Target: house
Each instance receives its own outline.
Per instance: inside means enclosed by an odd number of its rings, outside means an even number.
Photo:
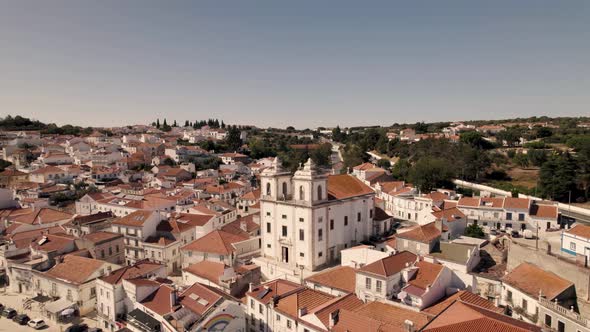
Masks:
[[[97,232],[104,229],[110,229],[111,225],[111,221],[115,216],[109,211],[106,212],[99,212],[94,214],[88,215],[78,215],[74,217],[71,221],[63,225],[67,233],[78,237],[92,233]]]
[[[183,267],[205,260],[221,262],[229,266],[234,266],[237,262],[238,257],[258,252],[259,246],[258,238],[251,238],[244,234],[235,234],[220,230],[215,230],[209,233],[182,247],[181,246],[182,260]]]
[[[130,311],[128,306],[129,300],[123,286],[123,280],[134,278],[148,278],[152,277],[165,278],[167,274],[165,267],[159,264],[151,262],[145,260],[141,260],[132,265],[114,269],[105,275],[96,280],[96,307],[99,327],[111,331],[119,330],[119,326],[115,322]]]
[[[356,279],[355,292],[358,298],[364,301],[374,301],[379,299],[383,300],[390,299],[398,294],[403,284],[403,272],[415,264],[418,258],[415,254],[407,251],[403,251],[395,255],[391,255],[361,267],[356,272]]]
[[[21,183],[28,181],[29,175],[30,174],[7,168],[0,173],[0,188],[12,188]]]
[[[223,163],[227,165],[234,164],[238,162],[240,162],[245,163],[249,161],[249,157],[246,155],[238,153],[222,153],[224,154],[219,154],[218,156],[222,161]]]
[[[372,263],[386,257],[390,255],[384,251],[376,250],[375,246],[365,245],[359,245],[354,247],[342,250],[341,253],[341,266],[349,266],[355,268],[359,268]]]
[[[156,233],[156,229],[161,220],[160,212],[140,210],[123,217],[119,218],[112,221],[112,226],[111,231],[120,234],[124,235],[125,245],[125,257],[127,265],[130,265],[139,260],[147,258],[143,246],[143,242],[149,237]]]
[[[195,283],[199,283],[219,289],[225,293],[233,296],[239,298],[243,297],[250,284],[260,284],[260,267],[253,264],[245,264],[234,267],[228,266],[222,262],[217,262],[204,260],[190,265],[182,270],[182,280],[184,284],[189,285]]]
[[[96,306],[96,279],[119,267],[118,265],[99,260],[73,255],[65,255],[62,260],[53,267],[45,272],[35,271],[33,274],[33,279],[34,291],[38,294],[54,297],[59,297],[59,299],[53,302],[47,303],[44,308],[45,316],[56,321],[62,311],[69,308],[79,309],[80,315],[84,315],[94,310]]]
[[[29,179],[31,182],[40,183],[52,182],[56,183],[61,182],[66,182],[70,179],[66,172],[60,168],[55,166],[45,166],[34,171],[29,174]]]
[[[565,309],[569,309],[576,306],[576,296],[575,287],[573,283],[560,277],[554,273],[545,271],[533,264],[529,263],[522,263],[502,278],[502,293],[501,304],[511,307],[515,313],[524,319],[529,321],[536,322],[539,310],[539,303],[540,299],[544,299],[548,301],[557,302]]]
[[[397,332],[420,331],[422,327],[427,324],[431,316],[426,314],[405,308],[401,306],[397,306],[381,302],[376,301],[362,304],[359,306],[349,306],[342,307],[330,315],[330,331],[339,332],[359,331],[374,332],[390,331]]]
[[[577,224],[577,225],[570,229],[565,231],[561,234],[561,251],[571,255],[579,257],[583,257],[584,263],[587,263],[590,258],[590,226],[585,225],[581,224]]]
[[[125,256],[124,252],[125,248],[124,243],[124,236],[121,234],[103,231],[96,231],[82,236],[79,247],[84,248],[89,251],[92,258],[106,261],[115,264],[123,264],[125,261]]]
[[[416,254],[424,256],[429,254],[440,241],[441,235],[440,225],[436,225],[436,221],[428,224],[420,226],[420,225],[408,228],[409,229],[400,229],[396,235],[396,242],[397,250],[400,251],[406,250]]]
[[[461,288],[477,289],[476,281],[471,273],[480,262],[480,251],[478,245],[458,243],[440,242],[433,252],[431,252],[429,256],[433,258],[435,262],[439,263],[447,267],[453,271],[453,276],[456,280],[455,284],[460,284]]]
[[[418,261],[408,273],[406,284],[397,295],[397,298],[407,305],[421,309],[430,306],[445,296],[448,288],[453,285],[452,274],[450,269],[441,264],[425,261]]]

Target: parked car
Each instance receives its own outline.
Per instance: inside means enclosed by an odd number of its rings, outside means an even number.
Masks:
[[[17,314],[12,320],[20,325],[26,325],[30,319],[27,314]]]
[[[87,332],[88,328],[87,324],[75,324],[70,326],[64,331],[67,332]]]
[[[44,321],[43,319],[31,319],[27,324],[27,325],[33,328],[38,330],[43,328],[47,327],[47,325]]]
[[[17,315],[17,311],[11,308],[4,308],[4,310],[2,312],[2,316],[7,318],[11,319],[15,316]]]

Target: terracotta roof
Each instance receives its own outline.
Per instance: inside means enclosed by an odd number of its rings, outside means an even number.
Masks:
[[[194,264],[192,264],[182,270],[208,280],[216,284],[220,284],[220,278],[223,274],[226,267],[228,267],[224,263],[205,260]]]
[[[23,214],[11,219],[14,222],[23,224],[38,225],[55,222],[66,220],[72,218],[73,215],[68,213],[56,210],[49,208],[42,208],[38,210],[28,210],[31,212],[27,214]]]
[[[281,279],[277,279],[272,281],[265,283],[256,287],[250,292],[249,291],[246,295],[251,297],[264,304],[268,303],[276,296],[280,296],[295,290],[303,287],[291,281]]]
[[[428,243],[434,240],[441,235],[441,231],[437,228],[434,222],[428,224],[419,226],[412,227],[409,231],[402,231],[401,228],[399,233],[397,233],[397,238],[400,238],[419,242],[424,243]]]
[[[382,276],[390,276],[398,273],[408,266],[413,264],[416,261],[417,257],[416,255],[410,252],[406,251],[401,252],[384,258],[364,266],[359,269],[359,271],[371,273],[376,274]]]
[[[118,238],[123,238],[123,235],[121,234],[110,232],[103,231],[100,231],[96,232],[84,235],[83,238],[96,244],[114,240]]]
[[[478,207],[480,203],[480,198],[478,197],[463,197],[461,198],[460,198],[457,204],[459,206],[474,207]]]
[[[364,163],[353,167],[354,170],[365,170],[375,168],[375,165],[371,164],[373,163],[366,162]]]
[[[126,279],[149,276],[147,275],[154,273],[162,267],[162,265],[144,260],[135,263],[134,265],[122,267],[122,268],[112,271],[111,274],[103,277],[100,279],[110,284],[117,284]]]
[[[17,176],[27,176],[28,174],[20,171],[7,168],[4,171],[0,172],[0,176],[4,177],[4,176],[8,177]]]
[[[31,174],[49,174],[64,173],[66,172],[57,167],[53,166],[45,166],[47,167],[40,168],[32,172]]]
[[[355,177],[345,174],[340,175],[332,175],[328,176],[327,186],[328,194],[331,199],[343,199],[370,194],[374,194],[374,192],[371,188]]]
[[[496,208],[502,208],[504,203],[504,198],[498,197],[482,197],[480,200],[480,205],[482,206]]]
[[[256,200],[260,199],[261,194],[261,190],[259,189],[244,193],[246,194],[242,195],[241,199],[246,200]]]
[[[224,231],[238,235],[246,236],[250,233],[254,232],[259,229],[260,229],[260,225],[253,221],[254,214],[237,219],[221,228]],[[245,226],[245,229],[241,228]]]
[[[212,253],[227,255],[236,250],[232,245],[232,243],[240,242],[248,239],[247,236],[238,235],[219,230],[215,230],[184,246],[180,249],[187,251],[192,251]]]
[[[76,284],[81,284],[89,280],[91,276],[105,265],[105,261],[102,261],[84,257],[72,255],[67,255],[63,257],[63,261],[57,264],[49,270],[44,273],[46,276]]]
[[[531,207],[530,211],[530,215],[534,216],[538,218],[553,219],[557,219],[558,215],[558,207],[555,205],[544,205],[532,204]]]
[[[522,263],[502,278],[503,282],[535,298],[539,297],[539,292],[549,300],[552,300],[574,284],[570,281],[566,280],[551,272],[546,271],[530,263]]]
[[[401,332],[405,331],[405,320],[413,321],[415,330],[418,330],[428,322],[428,315],[422,313],[376,301],[374,302],[369,302],[355,309],[351,310],[346,309],[340,310],[338,323],[333,327],[332,331],[337,332],[364,331],[362,332]]]
[[[162,316],[172,312],[177,304],[172,301],[176,298],[174,297],[175,290],[167,285],[160,285],[157,290],[141,301],[141,304]]]
[[[577,236],[588,239],[590,239],[590,226],[581,224],[578,224],[569,230],[565,231],[565,233]]]
[[[443,210],[432,212],[432,214],[435,218],[439,219],[443,219],[443,218],[448,221],[451,222],[457,219],[462,219],[466,217],[465,214],[455,207],[450,207],[452,208],[447,208]]]
[[[530,199],[524,198],[507,197],[504,199],[504,203],[503,208],[518,209],[523,209],[528,210],[530,205]]]
[[[354,268],[347,266],[339,266],[334,268],[326,270],[313,275],[305,279],[305,281],[321,285],[327,287],[332,288],[351,293],[355,292],[356,275],[356,271]]]
[[[299,309],[305,308],[309,312],[313,311],[317,307],[329,301],[334,298],[334,296],[308,288],[303,288],[302,290],[286,296],[280,299],[275,309],[295,318],[299,317]]]
[[[140,227],[143,226],[144,222],[149,218],[155,213],[154,211],[138,210],[126,216],[113,220],[112,224],[117,225]]]
[[[180,295],[179,299],[181,305],[202,316],[219,301],[223,297],[201,284],[195,283],[187,289]]]
[[[464,302],[476,306],[498,313],[503,313],[504,309],[497,307],[490,301],[480,296],[466,290],[461,290],[443,299],[439,302],[429,307],[424,309],[423,312],[434,315],[438,315],[439,314],[446,309],[456,301]]]
[[[59,251],[63,252],[70,248],[74,248],[75,239],[73,236],[62,233],[56,233],[54,234],[48,234],[37,237],[32,243],[31,241],[31,247],[37,250],[46,252]]]
[[[449,198],[450,197],[446,194],[440,192],[434,191],[430,193],[423,196],[424,198],[428,198],[432,200],[433,201],[444,201],[444,200]]]
[[[429,286],[433,285],[436,280],[440,274],[444,267],[444,266],[440,264],[436,264],[424,261],[420,261],[414,265],[418,267],[418,271],[414,275],[408,283],[413,286],[423,289],[427,289]]]
[[[487,310],[478,306],[459,301],[456,301],[428,324],[422,331],[435,332],[510,332],[543,331],[540,327],[507,316],[496,312]]]
[[[208,222],[215,217],[215,215],[205,214],[194,214],[182,213],[178,213],[173,216],[177,223],[179,228],[182,225],[187,225],[190,227],[200,226],[204,226]]]

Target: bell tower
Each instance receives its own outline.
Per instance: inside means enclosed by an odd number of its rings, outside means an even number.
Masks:
[[[327,175],[319,173],[317,167],[310,157],[300,169],[296,171],[293,180],[293,199],[301,204],[312,205],[327,200]]]
[[[267,200],[289,200],[292,196],[291,172],[283,168],[282,163],[278,157],[275,157],[271,166],[271,167],[265,170],[261,174],[261,196]]]

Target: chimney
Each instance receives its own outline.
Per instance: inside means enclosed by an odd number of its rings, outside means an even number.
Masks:
[[[407,332],[413,332],[415,331],[414,324],[411,320],[405,320],[404,323],[404,331]]]
[[[338,323],[339,317],[339,310],[337,310],[331,313],[330,312],[329,319],[329,329],[331,329]]]
[[[241,220],[240,223],[240,228],[245,232],[247,232],[247,224],[245,220]]]
[[[254,288],[254,285],[251,281],[249,284],[249,289],[248,287],[250,293],[251,292],[252,292]]]

